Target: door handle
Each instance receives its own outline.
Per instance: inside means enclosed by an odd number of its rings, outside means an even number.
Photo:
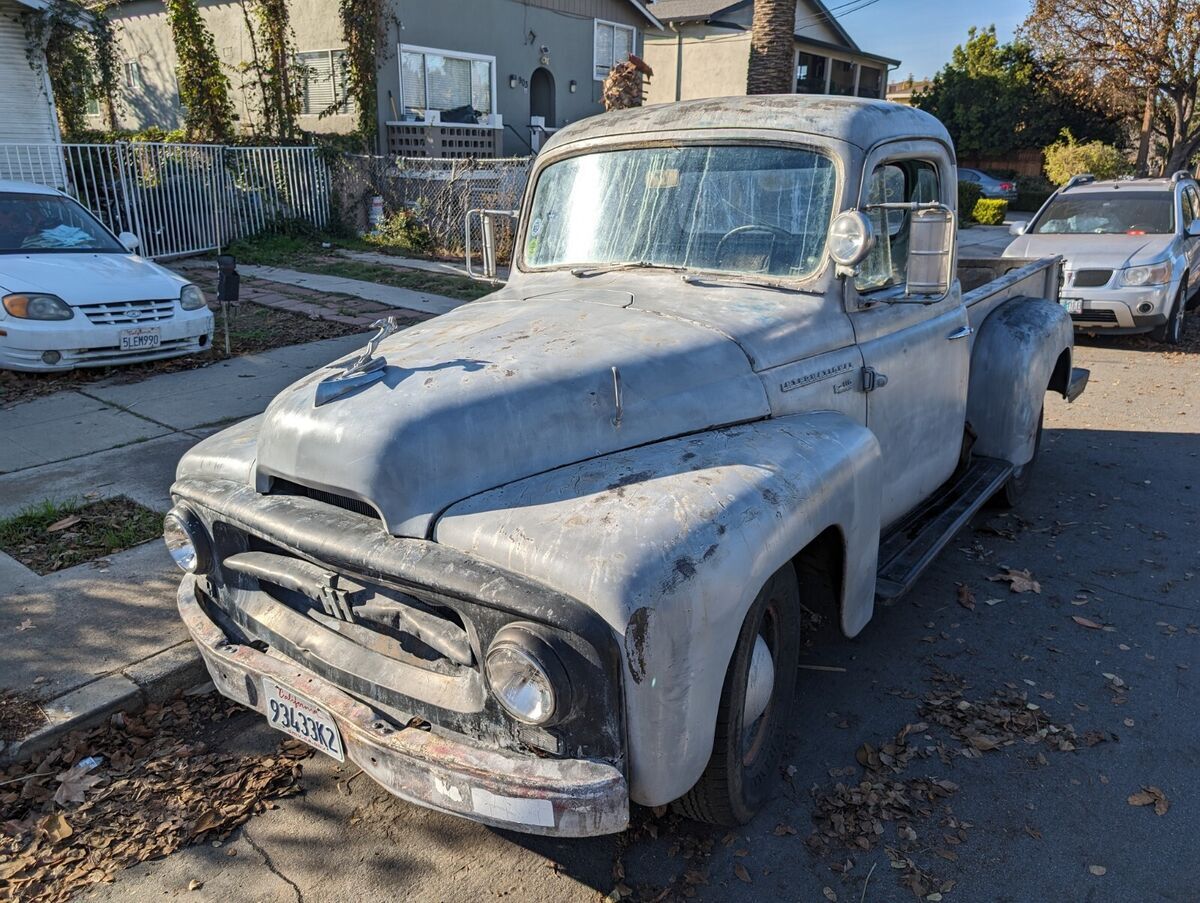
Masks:
[[[954,340],[966,338],[973,334],[974,330],[970,325],[961,327],[948,335],[947,340]]]

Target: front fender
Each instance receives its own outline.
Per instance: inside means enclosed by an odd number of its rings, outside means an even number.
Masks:
[[[622,640],[631,797],[644,805],[662,805],[684,794],[699,777],[711,755],[717,709],[726,671],[745,614],[768,577],[831,525],[839,529],[845,542],[842,625],[848,636],[859,632],[872,615],[880,522],[880,451],[873,433],[842,415],[829,412],[776,418],[632,449],[537,476],[477,496],[451,507],[435,526],[435,540],[537,580],[583,601],[601,615]]]
[[[1019,467],[1033,458],[1040,412],[1053,379],[1061,373],[1064,393],[1071,370],[1073,328],[1070,318],[1061,305],[1049,300],[1037,298],[1015,298],[1004,303],[988,315],[980,327],[973,346],[968,396],[967,418],[976,435],[974,450],[977,454],[1006,460]]]

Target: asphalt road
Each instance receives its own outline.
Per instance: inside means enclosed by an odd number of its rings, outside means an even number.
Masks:
[[[1076,360],[1093,371],[1089,391],[1075,406],[1049,399],[1044,445],[1030,496],[1012,516],[985,513],[950,546],[909,596],[877,612],[874,622],[853,642],[816,630],[804,659],[801,677],[801,696],[777,798],[752,825],[733,833],[639,810],[625,836],[558,842],[492,830],[395,801],[354,770],[320,757],[305,763],[305,793],[254,819],[219,849],[205,844],[132,869],[87,899],[292,900],[542,900],[595,901],[625,884],[634,899],[900,901],[913,899],[906,859],[928,876],[926,890],[950,901],[1195,901],[1200,850],[1200,538],[1200,352],[1164,353],[1143,339],[1085,342]],[[922,723],[907,740],[915,754],[894,782],[932,776],[958,788],[911,818],[881,823],[885,834],[868,849],[814,851],[807,842],[820,796],[861,778],[855,752],[866,742],[879,749],[905,727]],[[965,758],[963,741],[919,709],[930,694],[956,691],[973,707],[997,692],[1026,694],[1025,709],[1075,735],[1071,750],[1022,740]],[[277,736],[249,715],[229,726],[223,741],[232,748],[268,748]],[[1032,572],[1041,592],[1016,593],[988,579],[1007,567]],[[1126,801],[1145,787],[1157,787],[1170,806],[1164,814]],[[959,583],[975,598],[973,610],[959,603]],[[1192,348],[1200,348],[1199,316],[1189,328]]]

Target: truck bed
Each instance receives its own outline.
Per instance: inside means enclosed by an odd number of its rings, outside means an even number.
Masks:
[[[964,304],[968,309],[970,324],[977,328],[1000,303],[1012,297],[1031,297],[1058,300],[1062,282],[1062,257],[1034,259],[990,258],[959,258],[958,263],[958,275],[964,291]]]

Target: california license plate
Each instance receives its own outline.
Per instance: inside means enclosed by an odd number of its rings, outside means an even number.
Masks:
[[[1083,299],[1070,299],[1064,298],[1059,300],[1061,304],[1069,314],[1081,314],[1083,311]]]
[[[123,330],[119,333],[120,351],[135,351],[153,349],[159,347],[161,340],[161,330],[156,327],[147,327]]]
[[[263,677],[262,684],[268,722],[272,727],[303,741],[341,762],[345,761],[344,749],[336,723],[328,711],[287,687]]]

